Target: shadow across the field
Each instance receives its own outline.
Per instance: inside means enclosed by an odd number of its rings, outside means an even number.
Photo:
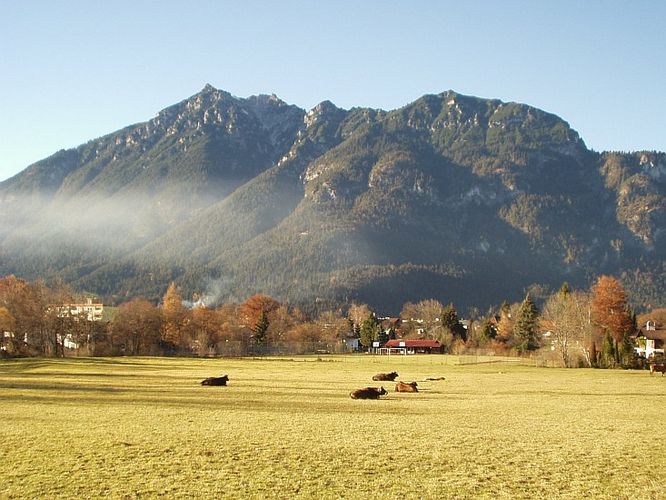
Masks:
[[[306,400],[295,398],[288,398],[281,400],[262,398],[215,399],[195,397],[165,397],[164,393],[154,393],[153,397],[144,395],[139,397],[132,394],[120,394],[125,391],[117,391],[116,394],[103,397],[88,393],[81,399],[71,393],[66,395],[14,394],[0,394],[0,402],[54,405],[65,405],[101,407],[116,407],[128,405],[137,406],[153,406],[157,409],[182,409],[236,412],[270,412],[291,413],[301,415],[311,413],[332,413],[357,414],[360,410],[389,415],[404,415],[404,406],[395,404],[404,401],[398,398],[385,397],[379,400],[351,400],[348,395],[341,396],[344,402],[336,398]],[[415,415],[428,413],[415,409],[410,413]]]
[[[19,358],[4,360],[0,361],[0,373],[19,373],[36,370],[46,369],[57,367],[61,370],[68,365],[74,368],[85,368],[90,365],[104,367],[108,367],[114,369],[121,367],[131,367],[132,369],[153,370],[173,370],[173,366],[165,365],[155,361],[149,360],[143,362],[135,360],[131,358],[73,358],[55,358],[51,359],[35,358]]]
[[[48,371],[23,373],[19,374],[21,379],[29,378],[33,379],[46,378],[64,378],[68,379],[75,378],[79,379],[94,378],[179,378],[183,379],[184,377],[180,375],[173,375],[136,373],[106,372],[86,372],[64,371],[54,371],[50,370]],[[0,371],[0,376],[4,375]],[[11,376],[12,374],[4,374]]]
[[[42,391],[75,392],[123,392],[127,389],[117,387],[101,386],[96,386],[76,385],[61,383],[9,382],[0,383],[0,389],[14,389],[19,390]],[[1,398],[6,395],[2,395]]]
[[[472,361],[459,361],[455,366],[467,366],[482,365],[501,364],[516,365],[520,365],[531,366],[523,359],[505,359],[501,360],[494,360]]]
[[[598,392],[583,392],[559,390],[538,390],[536,391],[524,390],[522,391],[499,391],[491,393],[494,396],[521,396],[533,395],[577,397],[601,397],[605,398],[612,397],[627,397],[650,398],[666,398],[666,394],[652,394],[648,392],[633,391],[627,392],[614,392],[610,391]]]

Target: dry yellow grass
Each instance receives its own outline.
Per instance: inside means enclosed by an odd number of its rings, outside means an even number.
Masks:
[[[344,498],[538,497],[665,498],[662,482],[666,468],[665,422],[666,378],[637,371],[570,370],[536,368],[508,363],[458,365],[460,358],[444,356],[379,357],[361,356],[282,359],[167,359],[145,358],[45,360],[23,360],[0,362],[0,498],[134,496],[259,498],[263,497]],[[419,380],[419,394],[394,393],[393,383],[383,383],[390,394],[377,401],[349,399],[350,390],[377,383],[369,379],[375,372],[395,370],[403,381]],[[198,382],[205,377],[226,374],[230,376],[229,387],[201,387]],[[447,380],[424,382],[426,376],[445,376]]]

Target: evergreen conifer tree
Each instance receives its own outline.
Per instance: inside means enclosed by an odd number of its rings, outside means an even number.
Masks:
[[[616,365],[617,355],[617,351],[615,346],[615,342],[610,332],[606,332],[602,344],[600,356],[600,362],[599,364],[601,368],[614,368]]]
[[[460,322],[455,306],[451,303],[443,308],[441,315],[441,321],[442,325],[450,331],[453,335],[461,338],[466,341],[466,330]]]
[[[514,335],[514,347],[520,352],[534,350],[539,347],[538,336],[538,310],[528,293],[518,311],[516,320],[513,331]]]
[[[486,341],[494,339],[497,334],[496,330],[493,326],[490,320],[487,318],[483,320],[481,328],[481,337]]]
[[[370,347],[373,341],[377,339],[379,334],[380,329],[376,318],[375,318],[374,314],[370,314],[363,322],[361,326],[360,333],[360,342],[362,346],[366,347]]]
[[[267,336],[267,332],[270,324],[266,313],[262,311],[256,324],[252,330],[253,332],[252,338],[255,345],[262,345],[265,343]]]

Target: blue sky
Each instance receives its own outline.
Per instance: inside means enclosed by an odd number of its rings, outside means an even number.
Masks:
[[[241,97],[273,92],[286,101],[307,109],[328,98],[340,107],[367,106],[394,110],[426,94],[452,89],[460,93],[526,103],[561,116],[577,129],[588,146],[596,150],[666,150],[666,29],[666,2],[659,0],[605,1],[586,0],[530,1],[283,1],[154,1],[0,0],[0,180],[10,177],[37,160],[129,125],[151,119],[158,111],[199,91],[207,83]]]

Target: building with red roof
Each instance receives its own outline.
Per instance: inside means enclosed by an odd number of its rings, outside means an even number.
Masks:
[[[403,349],[409,354],[420,353],[430,354],[435,353],[443,353],[443,346],[438,340],[414,339],[393,339],[395,340],[390,340],[384,344],[384,348]]]

